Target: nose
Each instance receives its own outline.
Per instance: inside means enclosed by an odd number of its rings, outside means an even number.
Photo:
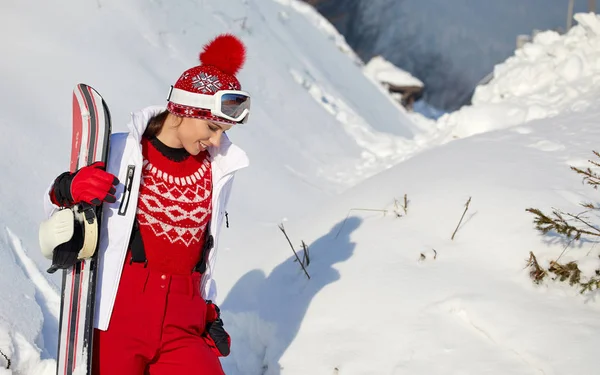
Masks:
[[[218,131],[214,133],[209,139],[210,142],[213,147],[220,147],[220,144],[222,133],[221,131]]]

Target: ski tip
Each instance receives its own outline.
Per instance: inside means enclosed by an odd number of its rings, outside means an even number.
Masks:
[[[75,90],[89,90],[93,92],[101,97],[101,96],[98,91],[91,86],[87,84],[83,83],[79,83],[75,86]]]

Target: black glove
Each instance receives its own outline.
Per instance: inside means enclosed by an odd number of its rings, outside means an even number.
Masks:
[[[205,341],[217,356],[221,356],[225,357],[229,355],[230,351],[231,339],[228,333],[225,331],[223,322],[220,316],[220,310],[217,305],[213,304],[209,299],[207,302],[207,309],[205,331],[202,336]]]

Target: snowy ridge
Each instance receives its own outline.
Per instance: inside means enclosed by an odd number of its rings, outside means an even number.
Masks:
[[[333,41],[338,49],[347,55],[358,65],[364,65],[364,63],[347,43],[344,36],[338,32],[334,25],[322,15],[312,6],[300,0],[272,0],[284,6],[290,7],[295,11],[304,15],[312,22],[315,27],[323,32],[329,39]],[[280,11],[280,17],[286,19],[290,16],[284,11]]]
[[[595,15],[582,13],[574,16],[578,24],[563,36],[553,31],[547,31],[537,34],[532,42],[527,44],[504,63],[497,65],[494,70],[494,78],[487,84],[476,88],[472,101],[472,105],[442,117],[438,123],[438,128],[451,130],[451,138],[459,138],[523,123],[537,119],[549,118],[568,111],[578,112],[586,110],[596,97],[600,81],[598,75],[600,68],[598,61],[598,50],[600,46],[600,21]]]
[[[318,170],[320,175],[325,176],[339,187],[336,192],[340,192],[417,153],[426,147],[431,136],[430,132],[434,125],[433,121],[415,113],[405,115],[413,121],[415,129],[420,126],[420,130],[413,139],[409,139],[376,130],[348,104],[338,95],[334,95],[326,91],[322,84],[318,82],[310,75],[291,70],[292,75],[297,83],[307,90],[311,97],[336,119],[347,134],[353,138],[362,150],[360,160],[354,160],[346,165],[323,165]],[[404,109],[390,96],[386,99],[396,106],[400,112],[404,114]],[[388,94],[377,81],[372,84],[387,96]]]

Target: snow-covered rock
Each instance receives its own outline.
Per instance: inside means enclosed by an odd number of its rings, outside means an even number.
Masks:
[[[398,87],[408,87],[412,86],[417,87],[422,87],[424,86],[423,82],[406,71],[394,65],[381,56],[375,56],[367,63],[363,69],[366,75],[379,82]]]

